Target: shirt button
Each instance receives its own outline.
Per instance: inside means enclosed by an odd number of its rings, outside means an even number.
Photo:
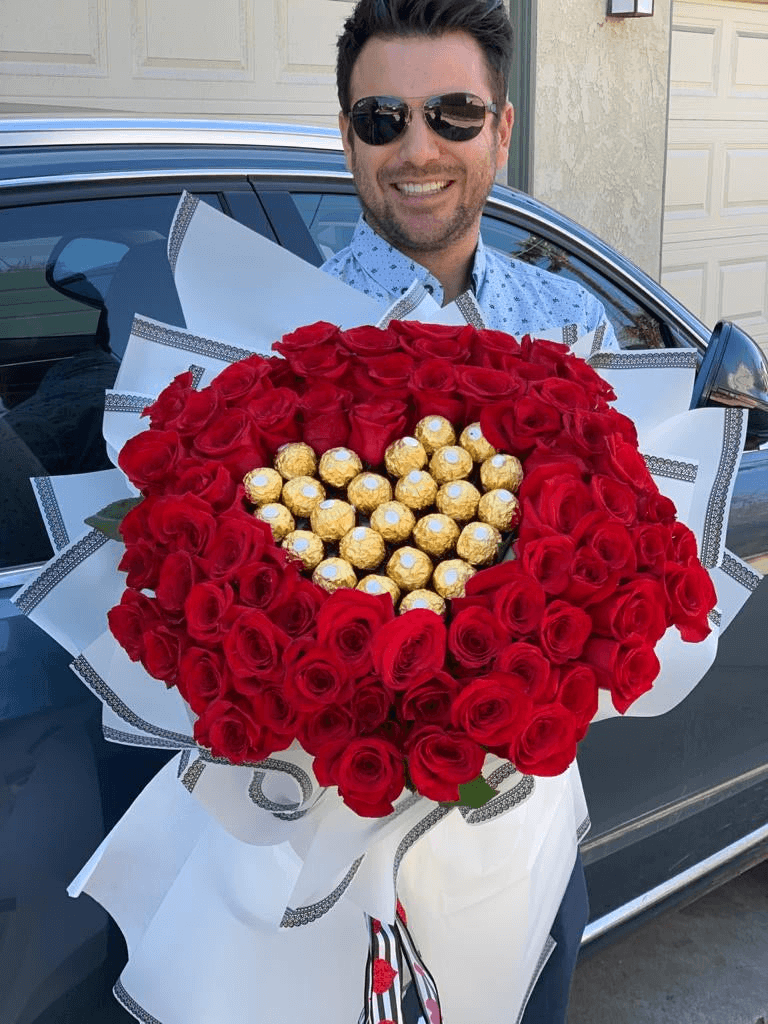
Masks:
[[[424,285],[426,291],[431,295],[435,292],[433,286],[428,283]]]

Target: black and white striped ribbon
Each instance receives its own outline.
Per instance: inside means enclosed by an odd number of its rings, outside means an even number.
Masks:
[[[406,926],[403,914],[392,926],[367,916],[369,936],[369,954],[366,969],[365,1004],[358,1024],[416,1024],[412,1017],[406,1017],[403,1005],[404,988],[403,967],[405,962],[409,970],[421,1020],[426,1024],[441,1024],[441,1014],[437,986],[422,960]]]

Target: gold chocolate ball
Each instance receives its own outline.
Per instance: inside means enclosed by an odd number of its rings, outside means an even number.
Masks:
[[[479,421],[466,427],[461,434],[459,439],[459,443],[470,455],[475,462],[481,462],[493,456],[497,453],[497,449],[487,441],[484,436]]]
[[[297,476],[285,482],[283,486],[282,495],[283,502],[296,517],[309,517],[315,506],[325,499],[325,490],[320,482],[310,476]]]
[[[301,442],[283,444],[277,451],[274,462],[276,470],[286,479],[291,479],[298,476],[313,476],[316,470],[317,460],[314,451],[308,444]]]
[[[446,446],[437,450],[433,455],[430,462],[430,473],[439,484],[465,478],[472,472],[473,464],[471,455],[463,448],[459,446]]]
[[[413,539],[417,546],[431,556],[439,557],[443,555],[455,545],[459,535],[459,528],[453,519],[446,515],[434,513],[422,518],[417,522],[413,532]]]
[[[463,528],[456,546],[457,554],[472,565],[483,565],[491,562],[497,553],[501,538],[499,531],[493,526],[486,523],[472,522]]]
[[[386,568],[387,575],[394,580],[401,590],[408,591],[425,587],[432,573],[432,562],[424,552],[409,546],[405,546],[395,550],[388,562]]]
[[[400,543],[404,541],[410,536],[415,524],[415,516],[411,509],[399,501],[389,501],[377,507],[370,516],[370,525],[389,543]]]
[[[513,529],[520,517],[520,505],[516,496],[510,491],[504,488],[487,491],[481,498],[478,505],[478,516],[480,520],[493,526],[500,530],[505,531]]]
[[[436,498],[436,506],[440,512],[456,520],[463,522],[470,520],[475,516],[480,498],[480,492],[469,481],[461,480],[443,484],[438,491]]]
[[[395,498],[412,509],[422,509],[434,504],[437,492],[437,484],[428,472],[418,470],[413,470],[399,479],[395,488]]]
[[[519,486],[523,478],[522,464],[516,457],[508,454],[498,453],[482,462],[480,469],[481,482],[486,491],[503,487],[514,492]]]
[[[385,593],[389,593],[395,605],[400,596],[400,590],[395,581],[386,576],[373,574],[370,574],[363,577],[357,585],[357,590],[374,595],[380,595]]]
[[[295,529],[295,520],[291,513],[284,505],[277,503],[268,503],[257,508],[254,512],[254,517],[265,522],[270,526],[273,537],[276,541],[281,541],[287,534]]]
[[[357,581],[357,577],[351,565],[345,560],[341,558],[328,558],[318,564],[313,573],[312,581],[326,591],[331,592],[343,588],[355,588]]]
[[[337,488],[345,487],[354,477],[362,471],[362,462],[357,454],[346,448],[336,447],[325,452],[320,459],[319,468],[319,474],[322,480],[330,486]]]
[[[466,583],[475,574],[476,570],[466,562],[460,559],[451,559],[439,563],[433,575],[432,583],[437,593],[446,598],[464,597]]]
[[[427,453],[431,454],[441,447],[454,444],[456,439],[454,428],[445,417],[438,415],[431,415],[424,418],[417,423],[415,430],[416,437],[423,445]]]
[[[416,589],[405,595],[400,603],[399,610],[401,614],[414,609],[426,609],[434,611],[437,615],[444,615],[446,608],[446,604],[444,599],[439,595],[433,591],[424,589]]]
[[[355,525],[356,517],[354,508],[346,502],[336,499],[327,499],[322,501],[313,508],[310,517],[310,522],[312,530],[325,541],[338,541]]]
[[[386,449],[384,458],[387,471],[391,476],[400,477],[413,470],[422,469],[427,463],[427,454],[421,442],[414,437],[406,436],[391,443]]]
[[[364,472],[357,475],[349,484],[347,490],[347,496],[350,503],[361,512],[366,515],[370,514],[376,507],[392,499],[392,490],[391,483],[383,476],[369,472]]]
[[[310,531],[302,530],[296,530],[287,534],[282,543],[282,547],[291,555],[301,561],[305,569],[314,569],[322,560],[324,556],[324,548],[322,540],[315,534]]]
[[[358,526],[349,530],[340,541],[339,552],[341,556],[357,568],[364,569],[372,569],[381,564],[385,555],[385,544],[381,535],[374,530],[363,526]]]
[[[280,497],[283,481],[279,473],[273,469],[265,467],[259,467],[247,473],[243,480],[246,496],[250,502],[259,505],[277,501]]]

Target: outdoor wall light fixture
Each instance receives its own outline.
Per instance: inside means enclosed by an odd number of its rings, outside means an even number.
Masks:
[[[608,0],[607,15],[613,17],[641,17],[652,16],[654,12],[654,0]]]

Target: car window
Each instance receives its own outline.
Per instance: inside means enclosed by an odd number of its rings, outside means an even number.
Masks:
[[[356,195],[347,193],[336,194],[306,193],[293,192],[293,199],[312,237],[326,260],[349,244],[361,212],[360,202]]]
[[[45,560],[53,554],[36,508],[30,477],[88,472],[110,467],[101,433],[104,391],[113,384],[135,311],[183,327],[184,323],[166,254],[166,242],[179,196],[175,194],[116,197],[35,204],[4,209],[0,218],[0,454],[3,486],[0,490],[0,570]],[[203,195],[202,199],[221,209],[217,195]]]

